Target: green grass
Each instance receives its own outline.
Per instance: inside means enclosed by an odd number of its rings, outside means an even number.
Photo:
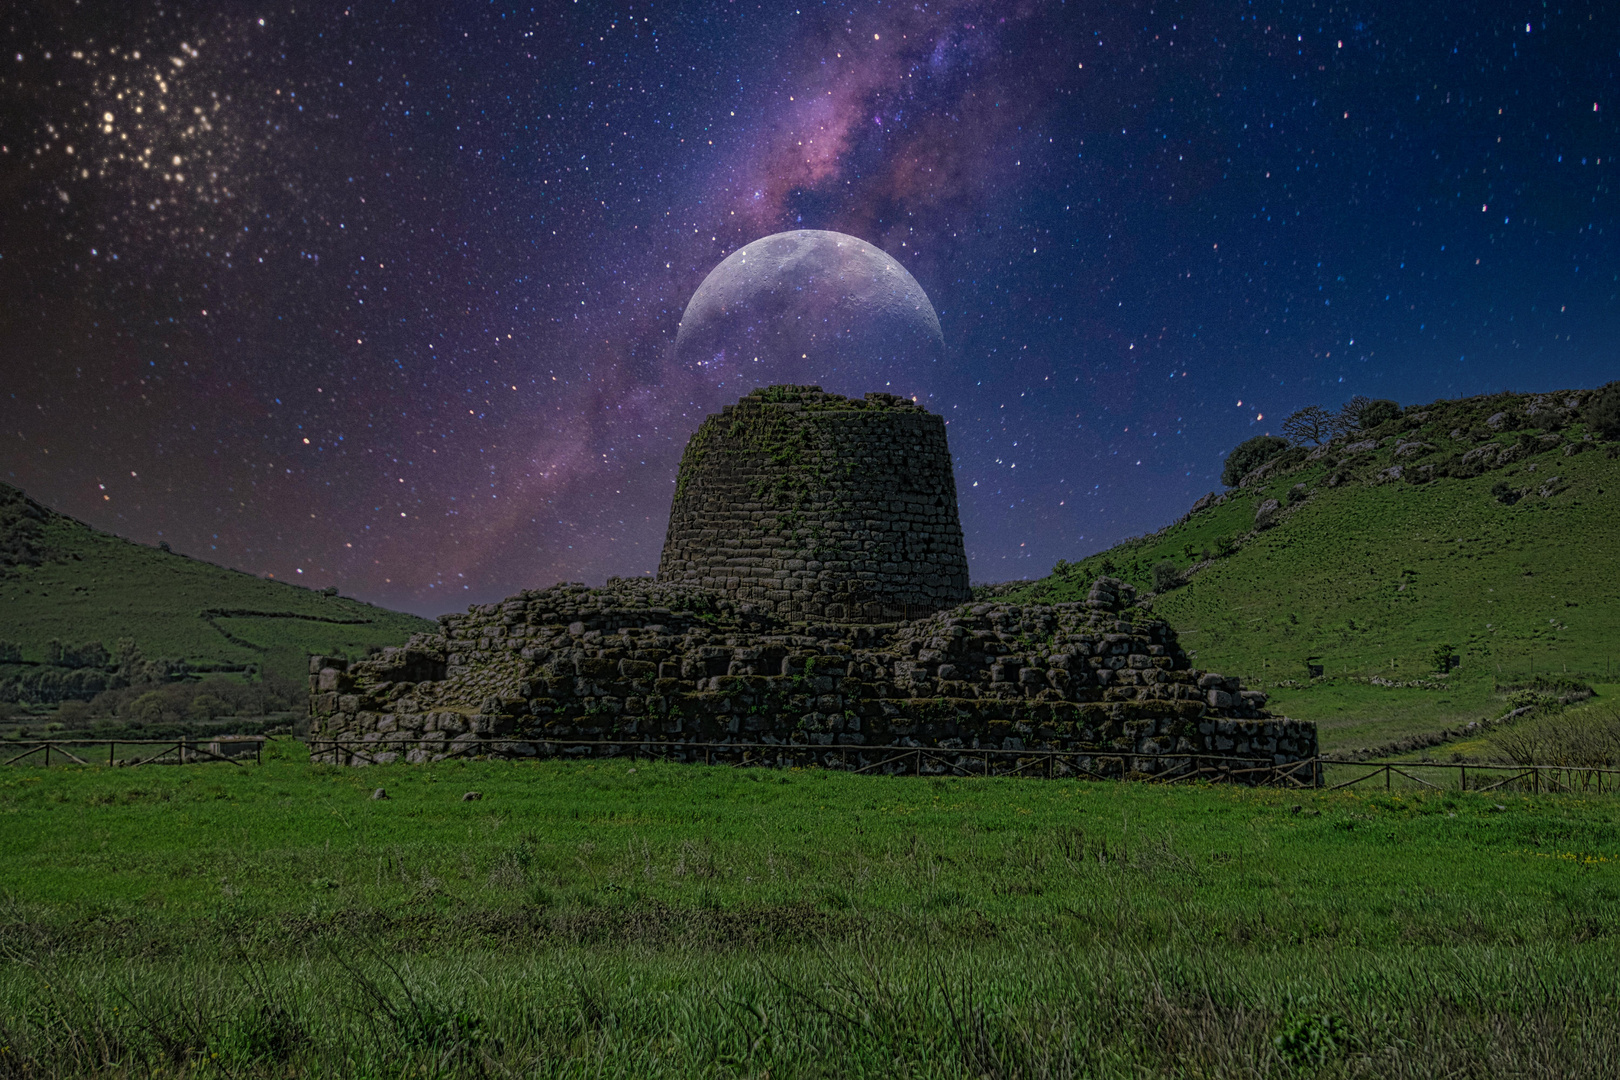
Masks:
[[[1272,693],[1272,711],[1318,722],[1325,750],[1385,744],[1406,736],[1506,712],[1495,690],[1496,679],[1565,672],[1595,682],[1620,682],[1620,528],[1620,462],[1599,449],[1566,458],[1557,447],[1472,479],[1440,478],[1423,484],[1374,482],[1394,458],[1386,447],[1344,472],[1348,482],[1329,488],[1325,463],[1308,463],[1250,488],[1232,490],[1227,501],[1146,538],[1094,555],[1009,597],[1052,600],[1079,599],[1106,564],[1144,590],[1156,563],[1168,559],[1184,570],[1221,541],[1251,534],[1257,505],[1304,482],[1310,495],[1278,524],[1204,566],[1183,585],[1155,599],[1153,611],[1173,624],[1198,667],[1242,676]],[[1406,464],[1445,460],[1462,448],[1445,434],[1471,402],[1429,405],[1432,421],[1399,437],[1427,439],[1437,449]],[[1545,499],[1534,493],[1510,506],[1492,496],[1493,485],[1536,486],[1557,475],[1565,486]],[[1431,656],[1440,643],[1452,643],[1462,667],[1438,680]],[[1393,689],[1368,684],[1369,678],[1442,683],[1440,689]],[[1306,662],[1323,665],[1327,680],[1310,683]]]
[[[23,518],[44,558],[37,564],[0,568],[0,639],[21,645],[24,660],[42,664],[50,639],[76,644],[98,641],[114,653],[120,639],[133,639],[147,658],[183,659],[202,666],[252,667],[303,679],[310,651],[359,656],[370,645],[400,644],[412,633],[435,628],[429,620],[243,573],[101,533],[70,518],[45,511],[43,522]],[[0,677],[25,673],[27,666],[0,664]],[[256,615],[215,616],[219,611],[249,611]]]
[[[628,762],[463,762],[348,770],[307,764],[297,743],[279,741],[263,766],[8,769],[0,777],[0,1075],[325,1075],[924,1076],[1605,1075],[1620,1044],[1620,800],[1605,796],[1348,791],[1301,792],[1032,780],[895,778]]]

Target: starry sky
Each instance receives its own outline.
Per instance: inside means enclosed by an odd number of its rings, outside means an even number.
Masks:
[[[1487,392],[1591,386],[1619,377],[1620,251],[1615,195],[1620,8],[1610,3],[1000,2],[569,2],[150,3],[54,0],[0,15],[0,479],[94,526],[219,563],[431,615],[561,581],[642,575],[656,569],[681,449],[703,417],[755,387],[785,380],[910,395],[947,418],[973,580],[1022,578],[1167,523],[1216,486],[1224,453],[1308,403],[1334,407],[1355,393],[1412,403]],[[917,371],[776,371],[752,362],[683,367],[672,354],[682,307],[711,268],[748,241],[790,228],[839,229],[878,245],[912,272],[938,309],[947,355]]]

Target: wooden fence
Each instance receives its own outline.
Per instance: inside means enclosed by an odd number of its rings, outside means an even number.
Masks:
[[[200,740],[185,736],[174,739],[145,740],[125,739],[54,739],[42,740],[20,739],[0,745],[0,754],[21,750],[0,762],[0,767],[22,763],[51,765],[53,754],[67,763],[83,765],[102,764],[99,748],[107,747],[105,765],[129,767],[151,764],[189,764],[207,761],[223,761],[238,766],[250,753],[256,765],[262,762],[263,736],[215,737]],[[126,747],[137,747],[134,760],[116,757],[117,749]]]
[[[1333,790],[1382,781],[1386,792],[1394,789],[1396,776],[1429,790],[1491,791],[1520,782],[1532,792],[1620,792],[1620,767],[1574,765],[1348,761],[1322,756],[1292,762],[1228,755],[1130,753],[1107,747],[1081,747],[1068,749],[837,745],[788,743],[668,741],[641,738],[620,740],[553,739],[528,742],[537,757],[591,756],[660,758],[678,754],[689,760],[737,767],[811,766],[865,773],[924,775],[1082,777],[1167,784],[1203,781]],[[247,757],[260,764],[266,736],[155,740],[57,739],[9,741],[0,752],[18,751],[0,761],[0,765],[64,763],[132,767],[151,764],[188,764],[217,761],[240,766]],[[365,740],[307,738],[311,758],[340,754],[369,764],[392,747],[421,746],[419,735]],[[489,744],[481,740],[443,746],[446,757],[467,757],[489,751]],[[1329,782],[1327,768],[1354,770],[1360,775]],[[134,760],[115,756],[120,747],[138,747]],[[1100,758],[1110,768],[1107,774],[1091,768]],[[106,746],[105,760],[95,752]],[[1455,790],[1446,782],[1455,774]]]
[[[530,747],[533,757],[610,757],[671,758],[736,767],[820,767],[852,772],[921,775],[1088,777],[1102,780],[1135,779],[1162,784],[1198,780],[1254,783],[1306,788],[1320,785],[1314,758],[1284,763],[1229,754],[1206,755],[1129,752],[1110,747],[1026,748],[945,747],[906,745],[827,745],[796,743],[674,741],[640,738],[616,740],[582,739],[500,740]],[[404,747],[424,749],[420,736],[392,736],[367,740],[309,737],[311,759],[343,756],[345,764],[386,764]],[[445,758],[468,757],[490,751],[488,742],[445,743],[434,753]],[[1108,774],[1093,768],[1101,762]]]
[[[1459,790],[1487,791],[1525,780],[1532,792],[1553,791],[1594,791],[1599,793],[1620,791],[1620,767],[1574,765],[1407,762],[1382,763],[1349,761],[1320,758],[1321,765],[1353,768],[1364,773],[1351,779],[1324,785],[1327,790],[1335,790],[1382,779],[1386,791],[1393,790],[1394,777],[1398,776],[1432,790],[1450,790],[1415,773],[1425,770],[1442,780],[1456,773]]]

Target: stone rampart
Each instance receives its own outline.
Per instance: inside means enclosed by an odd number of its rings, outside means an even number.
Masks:
[[[913,618],[961,603],[969,598],[968,571],[944,420],[908,400],[880,392],[855,401],[810,386],[775,386],[754,392],[703,422],[682,455],[658,581],[695,586],[745,602],[785,619],[848,622],[886,622]]]
[[[1169,626],[1135,609],[1129,587],[1101,578],[1085,603],[1048,605],[964,604],[919,620],[894,624],[796,623],[714,591],[642,581],[610,582],[607,587],[557,586],[443,618],[441,634],[415,635],[407,645],[358,662],[315,656],[311,662],[312,741],[316,759],[349,764],[434,761],[453,756],[617,755],[635,751],[685,760],[728,760],[760,755],[741,744],[778,746],[783,761],[847,768],[882,766],[871,747],[923,747],[946,752],[924,769],[1017,770],[1017,757],[976,758],[972,751],[1066,751],[1079,756],[1055,760],[1053,775],[1175,776],[1226,755],[1228,769],[1251,767],[1256,758],[1282,766],[1317,756],[1315,725],[1268,716],[1263,693],[1243,689],[1239,680],[1193,669]]]

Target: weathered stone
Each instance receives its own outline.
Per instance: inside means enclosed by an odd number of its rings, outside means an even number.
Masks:
[[[706,420],[689,443],[681,463],[658,580],[713,588],[761,611],[789,618],[831,613],[844,622],[878,622],[916,617],[968,599],[968,573],[943,418],[890,394],[868,394],[863,402],[847,399],[812,386],[776,386],[755,392]],[[743,551],[782,551],[781,559],[741,556]]]

